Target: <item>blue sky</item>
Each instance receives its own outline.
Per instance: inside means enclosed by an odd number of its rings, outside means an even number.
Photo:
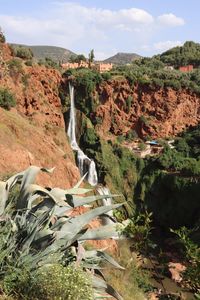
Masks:
[[[0,0],[0,24],[9,42],[19,43],[33,45],[51,45],[64,47],[78,53],[88,54],[91,49],[94,49],[96,58],[103,59],[112,55],[118,52],[134,52],[146,56],[150,56],[157,53],[160,53],[176,45],[181,45],[187,40],[193,40],[200,43],[199,31],[200,25],[199,13],[200,9],[200,0],[105,0],[79,0],[75,1],[59,0]]]

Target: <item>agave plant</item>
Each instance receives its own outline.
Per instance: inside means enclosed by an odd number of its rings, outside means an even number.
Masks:
[[[53,169],[40,168],[35,166],[30,166],[28,169],[13,176],[4,182],[0,182],[0,230],[4,230],[4,237],[1,243],[0,266],[0,276],[3,277],[7,271],[6,267],[8,262],[12,260],[12,263],[17,269],[27,264],[32,272],[39,267],[50,263],[65,262],[66,265],[75,260],[77,264],[81,263],[84,269],[92,273],[95,298],[102,299],[111,296],[117,299],[122,299],[120,295],[110,286],[106,282],[100,267],[102,261],[107,261],[116,268],[123,269],[115,260],[102,250],[85,250],[84,245],[84,240],[103,239],[113,237],[119,238],[119,227],[122,224],[114,223],[94,229],[88,229],[87,225],[95,218],[121,206],[123,204],[118,204],[106,206],[102,206],[91,209],[80,215],[74,216],[70,216],[73,209],[79,206],[89,205],[93,202],[105,198],[114,197],[118,195],[83,196],[83,194],[90,192],[92,190],[79,187],[84,179],[84,177],[71,189],[65,190],[58,188],[44,188],[34,183],[37,174],[40,171],[51,173]],[[12,200],[9,195],[17,185],[20,190]]]

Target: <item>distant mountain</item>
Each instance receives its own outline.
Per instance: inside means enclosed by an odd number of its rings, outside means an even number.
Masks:
[[[120,64],[126,64],[131,63],[131,62],[140,58],[141,58],[141,56],[137,54],[133,53],[117,53],[117,54],[111,57],[104,60],[103,62],[107,63]]]
[[[17,47],[20,46],[26,47],[31,49],[34,55],[34,57],[36,60],[45,59],[45,57],[51,58],[52,59],[56,62],[63,62],[63,63],[67,62],[72,55],[76,55],[76,54],[69,50],[64,48],[53,46],[31,46],[19,44],[9,44],[13,47]]]

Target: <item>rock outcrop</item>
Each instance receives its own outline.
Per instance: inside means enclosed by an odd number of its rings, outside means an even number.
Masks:
[[[24,61],[17,58],[13,58],[10,48],[5,44],[0,45],[2,64],[0,82],[0,86],[9,90],[15,97],[17,105],[9,111],[0,108],[0,175],[4,177],[13,173],[18,172],[26,168],[30,165],[36,165],[48,167],[56,167],[53,175],[42,174],[39,178],[39,183],[43,185],[57,186],[65,188],[72,186],[80,177],[79,171],[75,164],[74,155],[68,142],[65,131],[65,125],[62,112],[58,89],[62,79],[60,73],[56,70],[52,69],[48,69],[43,66],[36,65],[30,66],[25,65]],[[7,67],[11,64],[11,67]]]
[[[136,85],[132,86],[125,80],[106,81],[98,88],[99,100],[100,104],[97,109],[95,116],[99,120],[98,131],[103,137],[109,133],[116,135],[124,134],[134,129],[140,137],[149,136],[153,138],[165,137],[170,136],[174,136],[181,132],[190,126],[194,126],[198,124],[200,120],[200,97],[191,91],[182,89],[177,91],[170,88],[166,88],[162,89],[143,85]]]

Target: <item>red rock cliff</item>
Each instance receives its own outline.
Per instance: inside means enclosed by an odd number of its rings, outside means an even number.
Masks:
[[[59,85],[62,78],[59,72],[53,69],[48,69],[43,66],[33,65],[35,66],[26,66],[22,60],[18,59],[18,64],[14,63],[14,66],[8,68],[8,64],[14,61],[9,47],[5,44],[1,44],[0,52],[1,56],[0,88],[5,88],[14,94],[17,102],[16,108],[14,108],[9,111],[0,108],[0,174],[7,175],[17,172],[26,168],[30,165],[36,165],[48,167],[57,167],[52,175],[43,174],[39,179],[40,184],[64,187],[70,187],[79,179],[79,172],[75,164],[74,156],[66,137],[65,128],[58,90]]]
[[[121,81],[113,81],[105,82],[99,87],[98,91],[100,104],[97,109],[96,115],[102,124],[97,126],[99,133],[103,136],[109,132],[110,132],[116,135],[127,133],[130,129],[136,130],[139,136],[163,137],[176,135],[188,127],[197,125],[200,120],[200,97],[194,93],[187,90],[183,90],[175,91],[170,88],[162,89],[151,88],[146,86],[136,85],[132,88],[126,80]]]

